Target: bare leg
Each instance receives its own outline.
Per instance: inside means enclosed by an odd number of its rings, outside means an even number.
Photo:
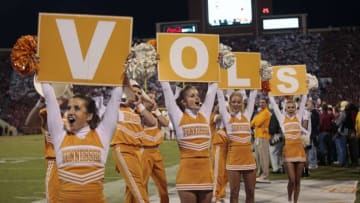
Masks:
[[[201,203],[207,203],[211,202],[212,198],[212,190],[209,190],[205,191],[197,191],[198,195],[198,201],[196,202]]]
[[[230,203],[237,203],[239,198],[240,185],[241,175],[240,171],[235,171],[229,170],[227,171],[228,175],[228,178],[230,186]]]
[[[248,170],[246,171],[242,171],[244,181],[246,197],[246,203],[254,203],[255,196],[255,192],[256,176],[256,171],[254,170]]]
[[[304,163],[302,162],[299,162],[295,163],[295,177],[294,198],[294,203],[297,203],[300,191],[301,176],[303,171],[304,165]]]
[[[286,166],[288,178],[287,193],[288,191],[288,201],[292,201],[292,195],[294,190],[295,184],[295,168],[294,163],[290,162],[286,162],[285,164]]]
[[[308,156],[309,150],[305,149],[306,157],[306,162],[304,163],[304,167],[302,175],[303,173],[305,178],[306,177],[309,176],[309,163]]]
[[[180,200],[181,203],[197,203],[197,199],[196,194],[194,191],[178,191],[179,196]]]

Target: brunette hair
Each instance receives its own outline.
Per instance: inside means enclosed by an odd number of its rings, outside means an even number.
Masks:
[[[95,101],[90,97],[89,96],[81,95],[76,95],[72,97],[75,98],[77,98],[82,100],[85,101],[85,106],[87,110],[88,113],[93,114],[92,118],[88,123],[90,127],[90,129],[95,129],[98,125],[100,121],[100,118],[97,113],[97,109]]]
[[[178,105],[182,112],[183,111],[184,113],[185,108],[184,104],[183,106],[182,100],[184,100],[187,93],[190,89],[197,89],[193,86],[191,85],[186,85],[180,92],[178,98],[176,100],[177,105]]]

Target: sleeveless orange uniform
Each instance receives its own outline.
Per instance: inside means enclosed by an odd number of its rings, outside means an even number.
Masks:
[[[242,115],[240,119],[234,116],[231,116],[229,121],[226,122],[226,128],[228,136],[229,142],[229,147],[227,159],[226,170],[251,170],[256,168],[256,163],[253,154],[251,146],[250,121],[246,117]]]
[[[304,162],[306,161],[306,157],[303,145],[302,146],[301,133],[301,128],[300,123],[296,116],[290,118],[286,116],[285,117],[283,123],[284,128],[285,144],[283,150],[283,158],[284,162]]]
[[[107,159],[110,142],[116,127],[117,110],[120,104],[122,92],[122,87],[114,87],[103,118],[95,129],[91,129],[89,124],[83,127],[72,134],[67,132],[64,128],[64,123],[53,87],[48,83],[42,83],[41,86],[43,90],[46,103],[47,117],[47,123],[48,129],[53,138],[53,143],[55,151],[58,169],[59,185],[59,202],[70,203],[85,203],[89,202],[96,203],[105,203],[104,184],[104,179],[105,167]]]
[[[213,175],[212,164],[210,158],[210,151],[209,153],[211,135],[209,125],[207,121],[201,113],[197,114],[196,118],[191,117],[188,113],[184,113],[179,126],[182,133],[182,137],[178,136],[178,144],[180,151],[180,162],[178,172],[176,179],[176,190],[213,190]],[[181,133],[177,132],[177,136]]]
[[[180,161],[176,179],[176,189],[179,191],[183,190],[192,191],[200,190],[201,191],[213,191],[214,183],[212,164],[210,157],[211,132],[209,123],[212,108],[213,108],[216,92],[218,85],[217,83],[212,83],[208,85],[206,97],[199,110],[194,112],[190,109],[181,110],[176,102],[176,97],[173,93],[169,82],[160,82],[164,93],[165,101],[169,116],[174,126],[175,131],[180,154]]]
[[[59,202],[73,203],[84,202],[101,203],[105,202],[105,197],[103,191],[103,186],[105,167],[107,152],[100,139],[98,133],[94,130],[90,130],[83,139],[82,139],[75,135],[71,134],[66,134],[60,146],[57,157],[59,180]]]

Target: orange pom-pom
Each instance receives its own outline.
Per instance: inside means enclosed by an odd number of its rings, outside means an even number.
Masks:
[[[156,39],[151,39],[146,42],[151,45],[156,49],[157,48],[157,44]]]
[[[19,73],[24,76],[27,76],[37,71],[38,70],[38,66],[37,47],[37,37],[33,35],[26,35],[19,38],[12,48],[10,58],[11,56],[11,62],[13,69]]]
[[[264,92],[270,92],[271,91],[270,84],[269,80],[265,80],[267,81],[262,81],[261,84],[261,91]]]

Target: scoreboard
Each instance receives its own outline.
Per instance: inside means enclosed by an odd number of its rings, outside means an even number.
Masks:
[[[190,21],[182,21],[166,22],[162,22],[156,23],[156,32],[178,33],[196,33],[201,32],[200,29],[200,21],[198,20],[194,20]]]

